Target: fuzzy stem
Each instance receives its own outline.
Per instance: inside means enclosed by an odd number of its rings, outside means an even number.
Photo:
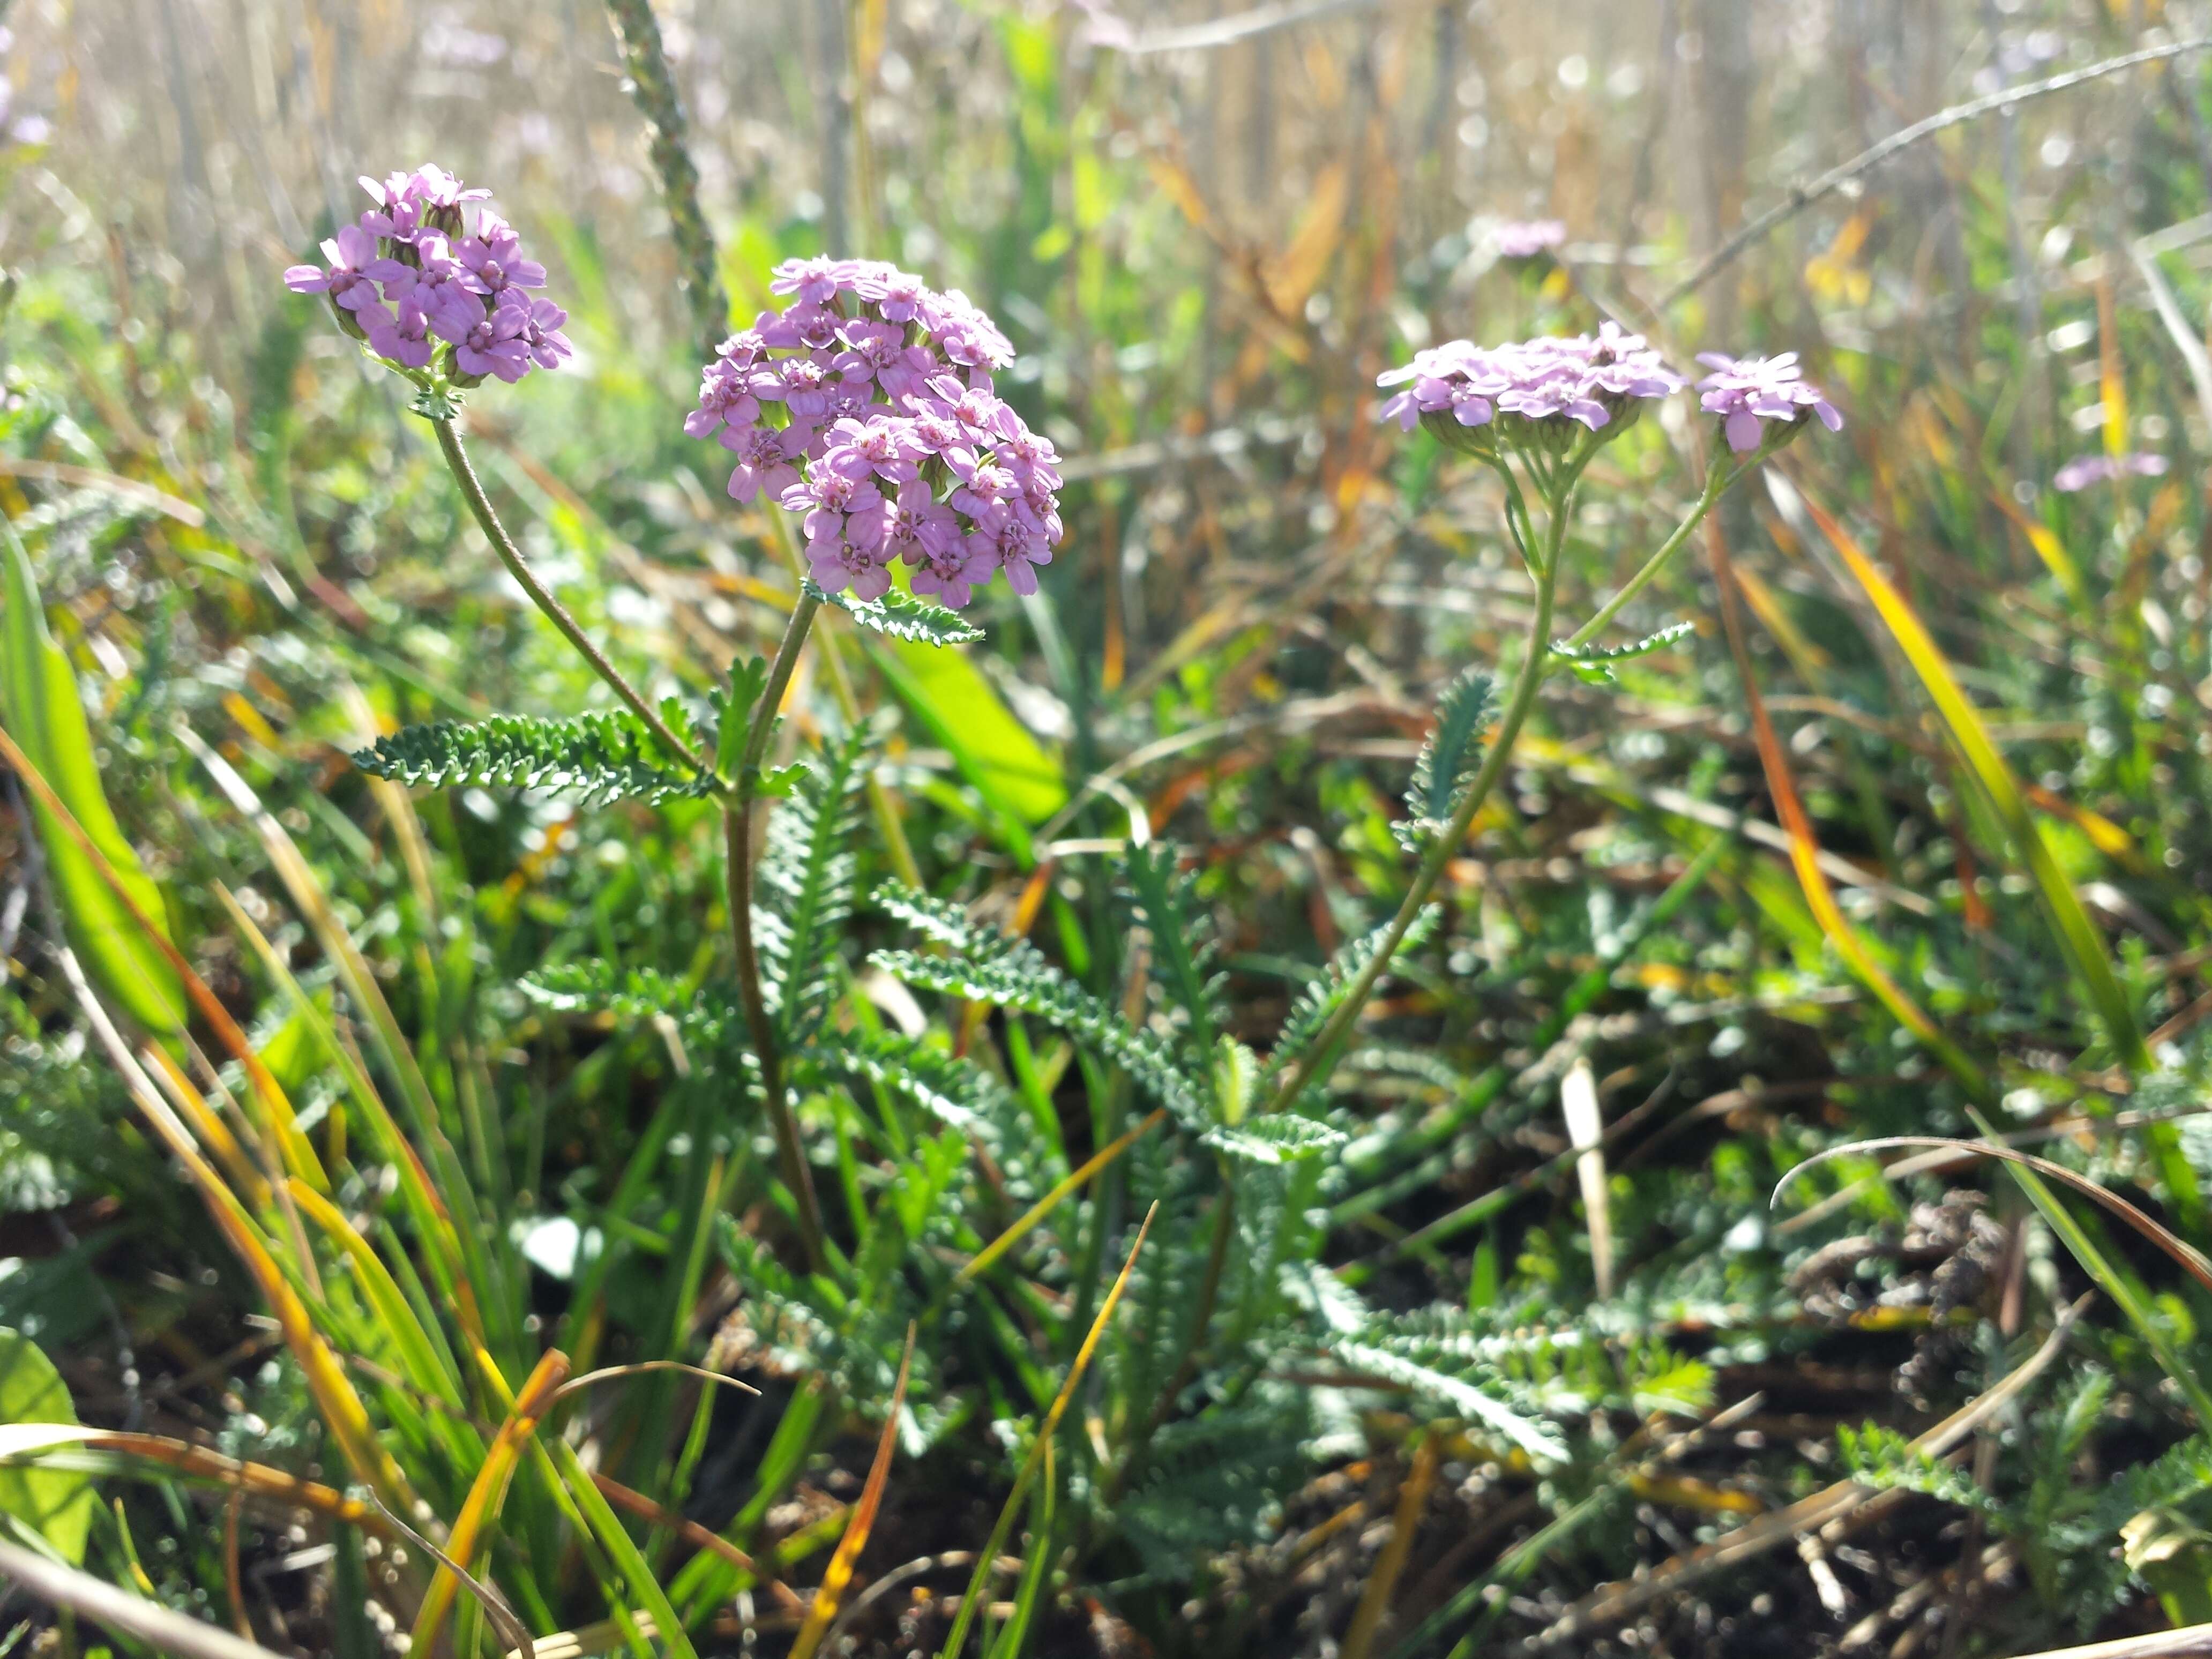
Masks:
[[[763,988],[752,922],[759,769],[775,727],[776,714],[820,601],[802,591],[755,709],[735,786],[735,799],[725,806],[726,871],[731,927],[740,995],[760,1071],[763,1095],[775,1140],[781,1174],[798,1208],[801,1242],[811,1273],[824,1270],[823,1230],[817,1196],[782,1078],[780,1042]]]
[[[592,642],[575,619],[538,577],[500,522],[464,448],[453,421],[434,417],[430,422],[437,436],[441,449],[474,515],[506,568],[540,611],[606,684],[617,693],[670,754],[704,774],[709,766],[669,728],[658,712]]]
[[[866,784],[872,811],[884,852],[897,878],[910,888],[921,889],[923,882],[896,805],[888,789],[872,771]],[[826,627],[816,641],[833,698],[848,726],[857,726],[860,718],[858,702],[836,635]],[[803,586],[807,578],[806,566],[790,530],[787,516],[772,506],[765,508],[793,576]]]
[[[1390,963],[1506,765],[1548,667],[1550,629],[1558,564],[1578,465],[1553,501],[1542,561],[1530,567],[1535,583],[1535,605],[1521,665],[1507,706],[1482,765],[1449,823],[1425,855],[1406,896],[1383,938],[1340,1006],[1268,1103],[1267,1112],[1281,1111],[1294,1103],[1309,1085],[1322,1082],[1334,1066],[1337,1049]]]

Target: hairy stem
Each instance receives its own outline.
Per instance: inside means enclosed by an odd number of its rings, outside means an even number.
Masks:
[[[433,418],[431,422],[446,460],[477,520],[511,575],[574,648],[629,708],[670,754],[703,773],[709,769],[706,762],[671,730],[656,710],[597,647],[556,596],[538,579],[499,520],[450,419]]]
[[[752,922],[759,774],[781,701],[820,601],[802,592],[753,713],[732,800],[725,806],[726,863],[729,913],[740,996],[761,1073],[763,1091],[777,1147],[781,1172],[797,1206],[802,1244],[811,1272],[822,1273],[826,1264],[819,1205],[782,1078],[780,1040],[763,993]]]
[[[1531,564],[1536,588],[1534,611],[1513,689],[1483,763],[1454,815],[1422,859],[1413,881],[1380,944],[1334,1014],[1273,1095],[1266,1109],[1279,1112],[1294,1103],[1307,1087],[1325,1080],[1343,1041],[1421,911],[1504,768],[1548,668],[1551,622],[1559,558],[1573,486],[1571,479],[1566,491],[1553,499],[1542,562]]]
[[[919,889],[923,884],[895,802],[887,788],[872,770],[866,784],[872,813],[884,852],[896,877],[908,886]],[[849,726],[856,726],[860,719],[857,699],[836,636],[826,628],[817,641],[825,677],[841,714]],[[805,565],[784,514],[772,507],[766,509],[793,576],[803,586],[807,578]]]

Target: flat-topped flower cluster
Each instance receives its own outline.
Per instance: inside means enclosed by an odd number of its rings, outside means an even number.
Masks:
[[[1542,337],[1486,349],[1462,339],[1419,352],[1412,363],[1379,376],[1379,386],[1406,386],[1383,404],[1382,416],[1410,429],[1423,415],[1447,415],[1462,428],[1484,428],[1503,415],[1518,415],[1534,422],[1563,415],[1594,431],[1607,426],[1635,408],[1635,401],[1669,396],[1686,384],[1640,336],[1627,333],[1608,320],[1594,337]]]
[[[1607,320],[1595,335],[1537,338],[1486,348],[1461,339],[1418,352],[1411,363],[1378,376],[1381,388],[1402,387],[1384,401],[1380,416],[1408,429],[1424,419],[1442,436],[1450,437],[1452,427],[1480,430],[1516,416],[1534,427],[1510,426],[1498,434],[1512,441],[1531,431],[1557,431],[1562,419],[1610,436],[1632,421],[1644,402],[1670,397],[1688,385],[1644,339]],[[1698,357],[1712,372],[1696,384],[1704,410],[1720,417],[1723,435],[1732,453],[1747,455],[1770,441],[1769,422],[1792,430],[1812,416],[1832,431],[1841,428],[1841,416],[1817,386],[1802,378],[1795,352],[1764,359],[1735,359],[1710,352]]]
[[[535,368],[556,368],[571,356],[571,344],[560,331],[568,313],[537,292],[546,281],[543,265],[526,258],[512,228],[488,205],[489,191],[468,188],[438,167],[427,164],[411,172],[360,180],[374,205],[320,246],[328,267],[301,264],[285,271],[285,282],[295,292],[326,294],[343,327],[392,367],[418,377],[442,356],[442,373],[455,384],[468,387],[490,377],[514,384]]]
[[[890,587],[894,562],[913,567],[912,590],[956,608],[968,605],[976,587],[1000,572],[1018,593],[1031,594],[1061,535],[1056,452],[994,392],[993,374],[1012,362],[1012,348],[994,323],[960,293],[933,291],[918,276],[879,262],[821,258],[787,261],[775,271],[771,289],[793,300],[724,342],[702,373],[698,406],[684,423],[691,436],[713,435],[738,459],[727,489],[740,502],[765,493],[787,510],[802,514],[811,574],[824,589],[874,599]]]

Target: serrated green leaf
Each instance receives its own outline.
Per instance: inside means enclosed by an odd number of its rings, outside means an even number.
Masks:
[[[1453,680],[1438,702],[1436,727],[1422,745],[1405,799],[1410,817],[1397,827],[1401,839],[1412,845],[1443,831],[1457,808],[1464,788],[1479,768],[1483,750],[1480,740],[1495,710],[1494,683],[1488,672],[1471,668]]]
[[[1675,623],[1632,642],[1616,646],[1585,645],[1578,647],[1565,641],[1554,641],[1550,648],[1553,658],[1572,665],[1603,665],[1641,657],[1662,650],[1696,632],[1694,623]]]
[[[91,1477],[81,1472],[0,1466],[0,1511],[42,1536],[73,1566],[82,1564],[96,1499]],[[66,1388],[52,1364],[35,1342],[15,1331],[0,1327],[0,1425],[76,1425],[78,1420]]]
[[[1212,1077],[1216,1109],[1222,1123],[1232,1128],[1243,1121],[1253,1102],[1261,1073],[1260,1060],[1252,1049],[1232,1036],[1224,1036],[1216,1042]]]
[[[481,722],[441,722],[404,728],[352,757],[363,771],[416,787],[441,788],[464,786],[524,787],[577,793],[594,805],[626,798],[649,801],[703,798],[715,793],[716,780],[673,766],[641,722],[627,713],[598,712],[566,719],[501,715]]]
[[[743,757],[752,710],[765,687],[769,671],[768,659],[758,655],[732,662],[730,690],[717,702],[719,721],[714,770],[725,782],[735,781]]]
[[[117,822],[102,787],[91,732],[69,660],[50,635],[27,552],[10,525],[0,518],[0,714],[11,735],[112,869],[139,911],[167,937],[163,899]],[[34,791],[26,791],[69,940],[94,983],[149,1032],[169,1039],[185,1030],[185,997],[176,970],[103,876],[95,862]]]
[[[1378,1378],[1410,1391],[1443,1401],[1450,1409],[1500,1435],[1534,1457],[1551,1462],[1565,1462],[1570,1455],[1565,1443],[1547,1425],[1513,1408],[1466,1378],[1443,1371],[1407,1354],[1365,1341],[1346,1341],[1335,1344],[1335,1352],[1344,1359]]]
[[[1230,1156],[1255,1164],[1279,1166],[1316,1156],[1344,1144],[1348,1138],[1341,1132],[1316,1121],[1284,1113],[1255,1119],[1238,1127],[1218,1126],[1200,1137],[1205,1144]]]
[[[1321,973],[1300,994],[1264,1066],[1264,1075],[1273,1079],[1297,1063],[1320,1034],[1380,946],[1391,925],[1387,922],[1341,946]],[[1442,918],[1441,906],[1427,905],[1409,927],[1397,955],[1407,957],[1425,943]]]
[[[847,592],[828,593],[810,579],[803,588],[808,596],[846,611],[859,625],[899,640],[941,647],[979,641],[986,637],[985,631],[951,609],[926,601],[895,586],[876,599],[863,599]]]

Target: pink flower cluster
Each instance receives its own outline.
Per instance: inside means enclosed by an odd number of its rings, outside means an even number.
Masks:
[[[1703,410],[1721,416],[1724,438],[1733,452],[1741,455],[1757,450],[1765,440],[1764,422],[1772,420],[1795,424],[1810,412],[1831,432],[1840,430],[1843,419],[1818,387],[1802,380],[1795,351],[1768,358],[1734,359],[1719,353],[1700,353],[1698,361],[1715,372],[1698,382]]]
[[[295,292],[326,294],[343,325],[387,362],[406,372],[427,369],[444,347],[447,374],[465,386],[491,377],[513,384],[537,367],[556,368],[571,355],[570,343],[559,331],[568,313],[536,291],[545,283],[544,265],[525,257],[514,231],[486,204],[489,191],[467,188],[441,168],[428,164],[410,173],[395,173],[384,180],[360,179],[374,205],[321,246],[328,268],[305,264],[287,269],[284,280]]]
[[[1012,347],[991,319],[959,293],[932,291],[919,277],[878,262],[812,258],[779,265],[770,287],[793,300],[724,342],[702,373],[698,405],[684,424],[693,437],[713,435],[738,459],[727,487],[732,498],[749,502],[763,492],[803,519],[811,574],[823,589],[875,599],[889,588],[895,562],[911,566],[913,591],[957,609],[970,602],[975,588],[1000,572],[1018,593],[1031,594],[1061,535],[1056,452],[994,392],[992,374],[1012,362]]]
[[[1533,422],[1563,415],[1594,430],[1603,428],[1638,399],[1665,398],[1686,385],[1639,336],[1627,333],[1608,320],[1595,336],[1537,338],[1486,349],[1462,339],[1419,352],[1411,364],[1383,374],[1377,380],[1381,387],[1406,386],[1385,402],[1381,415],[1409,430],[1424,415],[1448,415],[1462,427],[1482,428],[1501,415],[1519,415]]]
[[[1567,228],[1561,220],[1522,222],[1506,222],[1497,226],[1493,234],[1498,252],[1503,258],[1528,258],[1565,244]]]

